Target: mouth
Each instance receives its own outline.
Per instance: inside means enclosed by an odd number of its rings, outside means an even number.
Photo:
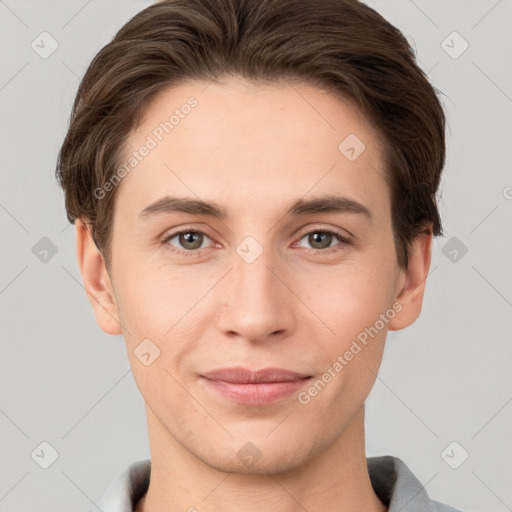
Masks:
[[[302,388],[313,376],[278,368],[268,368],[255,371],[240,367],[215,370],[204,374],[200,376],[209,388],[224,398],[236,403],[250,405],[262,405],[276,403]]]

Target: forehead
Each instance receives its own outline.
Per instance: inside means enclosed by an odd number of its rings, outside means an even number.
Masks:
[[[187,82],[168,89],[157,95],[145,110],[142,123],[129,137],[123,151],[123,165],[132,160],[118,193],[121,197],[130,195],[130,207],[142,209],[149,201],[165,194],[204,197],[223,203],[227,196],[233,206],[244,204],[264,205],[294,199],[312,193],[338,192],[356,196],[361,201],[375,201],[375,194],[387,202],[387,188],[384,181],[380,144],[377,131],[353,104],[304,83],[280,82],[276,84],[257,84],[237,78],[231,78],[221,83]]]

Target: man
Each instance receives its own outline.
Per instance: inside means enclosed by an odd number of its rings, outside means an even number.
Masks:
[[[442,231],[435,198],[445,157],[444,111],[402,34],[374,11],[356,0],[163,0],[137,14],[94,59],[80,84],[69,129],[59,156],[57,175],[64,189],[69,220],[75,223],[78,264],[98,325],[108,334],[123,334],[134,378],[145,402],[152,463],[139,460],[117,476],[98,504],[102,512],[179,510],[198,511],[385,511],[456,510],[432,500],[404,463],[393,456],[365,458],[364,403],[376,379],[388,330],[404,329],[420,314],[433,237]]]

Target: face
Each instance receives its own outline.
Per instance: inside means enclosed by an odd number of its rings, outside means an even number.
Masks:
[[[115,333],[113,317],[122,327],[133,375],[146,403],[150,432],[164,443],[178,445],[212,467],[226,471],[249,472],[283,471],[299,466],[335,444],[354,422],[373,384],[381,359],[387,329],[402,327],[418,314],[428,246],[412,256],[409,274],[398,267],[392,229],[390,195],[384,177],[383,158],[376,131],[352,105],[306,84],[257,85],[231,78],[221,84],[189,82],[161,93],[147,110],[142,124],[132,133],[125,148],[126,161],[137,150],[140,157],[116,190],[111,272],[106,277],[112,308],[96,308],[98,323],[108,332]],[[225,368],[287,370],[273,376],[262,374],[260,384],[242,382],[250,373],[211,374]],[[172,129],[164,124],[177,109]],[[246,454],[260,460],[251,464]]]

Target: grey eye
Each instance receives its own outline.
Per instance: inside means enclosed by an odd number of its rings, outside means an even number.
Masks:
[[[208,237],[204,233],[197,231],[183,231],[172,236],[168,238],[168,243],[176,247],[181,249],[192,250],[198,249],[203,247],[203,244]],[[176,239],[178,240],[174,243],[172,241]]]
[[[325,231],[314,231],[307,234],[300,240],[306,239],[311,249],[325,249],[330,247],[333,241],[338,237],[333,233]]]

